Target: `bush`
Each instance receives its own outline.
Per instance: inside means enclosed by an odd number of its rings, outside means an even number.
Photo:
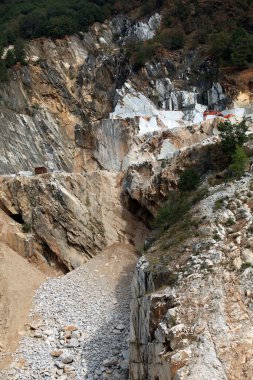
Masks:
[[[238,28],[232,36],[232,40],[230,50],[230,57],[231,63],[239,68],[244,68],[248,67],[249,63],[251,63],[253,59],[253,37],[246,32],[243,28]]]
[[[237,147],[241,147],[242,146],[246,143],[247,139],[247,135],[246,134],[248,130],[248,126],[246,125],[246,121],[245,119],[240,122],[241,123],[235,124],[233,124],[229,121],[222,122],[218,124],[218,129],[220,133],[221,140],[221,144],[224,152],[230,156],[231,158]]]
[[[175,50],[183,48],[185,42],[185,38],[184,33],[181,29],[166,29],[158,35],[156,39],[156,41],[160,43],[162,46],[168,50]]]
[[[200,183],[200,177],[196,170],[192,168],[189,168],[184,170],[180,177],[178,186],[181,192],[185,192],[192,191],[197,189]]]
[[[52,17],[49,22],[47,28],[47,34],[50,36],[57,38],[64,37],[65,35],[69,35],[74,33],[78,31],[79,26],[75,19],[71,16],[66,15],[62,15],[60,16]]]
[[[217,58],[221,59],[228,64],[231,64],[241,69],[246,68],[253,60],[253,37],[242,28],[237,28],[233,34],[229,33],[225,31],[222,31],[211,36],[211,51]]]
[[[194,192],[180,193],[171,193],[169,194],[167,202],[162,206],[158,212],[154,222],[153,223],[154,227],[162,228],[166,229],[172,226],[180,220],[184,219],[185,215],[191,208],[193,206],[206,196],[207,192],[208,192],[207,188],[202,188]]]
[[[145,63],[149,61],[155,54],[157,48],[157,44],[152,40],[151,40],[144,43],[140,43],[131,45],[128,46],[127,50],[130,57],[130,61],[132,64],[135,70],[138,70],[144,67]]]
[[[0,59],[0,82],[3,82],[7,80],[7,69],[4,61]]]
[[[16,63],[15,58],[14,51],[12,50],[8,50],[7,55],[6,53],[5,64],[7,68],[10,68],[11,67]]]
[[[29,224],[28,223],[24,223],[22,226],[22,230],[24,233],[28,233],[31,232],[32,228],[33,227]]]
[[[232,156],[232,162],[229,168],[230,171],[232,176],[236,178],[240,178],[244,173],[246,169],[248,161],[248,159],[245,152],[243,147],[241,146],[237,146]]]

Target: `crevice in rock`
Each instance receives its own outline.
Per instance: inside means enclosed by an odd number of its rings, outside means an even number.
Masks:
[[[22,225],[26,223],[24,221],[22,215],[23,214],[17,213],[12,213],[4,204],[0,199],[0,208],[2,211],[16,222]]]
[[[54,253],[46,242],[42,242],[41,244],[42,254],[49,266],[54,266],[60,271],[64,274],[66,274],[70,271],[66,265],[62,262],[59,259],[55,253]]]
[[[129,194],[125,194],[125,204],[128,210],[139,219],[147,226],[149,227],[154,218],[150,211],[143,205],[140,204],[137,200],[132,198]]]
[[[22,225],[24,225],[25,222],[24,221],[22,217],[22,214],[11,214],[10,212],[9,216],[16,222]]]

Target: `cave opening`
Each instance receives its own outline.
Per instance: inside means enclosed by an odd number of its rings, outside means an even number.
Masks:
[[[25,223],[23,219],[22,214],[14,214],[10,213],[9,216],[16,222],[22,225],[26,224]]]
[[[131,198],[128,193],[125,198],[125,201],[127,209],[134,215],[138,217],[141,221],[143,221],[146,226],[150,227],[151,224],[154,219],[154,218],[152,214],[145,206],[140,204],[137,200],[132,198]]]

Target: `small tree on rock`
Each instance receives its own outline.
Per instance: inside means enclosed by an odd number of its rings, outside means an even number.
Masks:
[[[218,124],[218,129],[220,133],[221,142],[223,150],[223,151],[231,157],[235,151],[237,147],[237,146],[242,147],[247,141],[247,136],[246,134],[248,130],[248,126],[246,125],[246,121],[244,118],[240,123],[237,124],[233,124],[229,121],[222,122]]]
[[[238,178],[239,178],[242,176],[246,169],[248,161],[248,159],[245,152],[243,147],[241,146],[237,146],[232,156],[232,162],[230,166],[229,165],[229,169],[233,177]]]
[[[199,175],[196,170],[192,168],[189,168],[184,170],[180,177],[178,186],[180,191],[183,192],[187,192],[192,191],[197,189],[200,183],[200,179]]]

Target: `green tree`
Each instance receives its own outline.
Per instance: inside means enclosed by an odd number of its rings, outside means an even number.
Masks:
[[[16,62],[20,62],[21,64],[25,64],[25,46],[23,40],[19,39],[15,42],[14,49],[15,58]]]
[[[248,161],[248,159],[243,147],[241,146],[236,146],[235,152],[233,153],[232,158],[232,162],[230,166],[229,165],[229,169],[233,177],[238,178],[239,178],[242,176],[246,169]]]
[[[220,134],[221,142],[223,150],[223,151],[231,157],[235,151],[237,146],[242,146],[246,143],[247,139],[247,135],[248,127],[246,124],[246,120],[244,118],[240,123],[234,124],[227,120],[224,122],[220,122],[218,125],[218,130]]]
[[[193,168],[188,168],[184,170],[184,171],[181,175],[179,181],[178,187],[181,192],[185,192],[192,191],[197,189],[200,183],[200,177],[196,170]]]
[[[0,82],[3,82],[7,80],[7,69],[5,63],[1,58],[0,61]]]
[[[14,51],[15,50],[9,49],[6,55],[5,62],[6,67],[9,68],[13,66],[16,62]]]
[[[49,22],[48,27],[48,35],[53,37],[58,38],[78,32],[79,27],[77,21],[71,16],[66,15],[62,15],[60,16],[52,17]]]
[[[232,36],[232,40],[230,50],[230,57],[231,63],[238,67],[239,68],[244,68],[246,67],[252,62],[253,58],[253,37],[246,32],[243,28],[238,28]]]
[[[228,33],[224,31],[221,31],[221,32],[214,34],[211,35],[210,39],[211,49],[211,53],[215,55],[218,59],[228,60],[230,56],[229,45],[230,47],[231,38],[231,34]]]

